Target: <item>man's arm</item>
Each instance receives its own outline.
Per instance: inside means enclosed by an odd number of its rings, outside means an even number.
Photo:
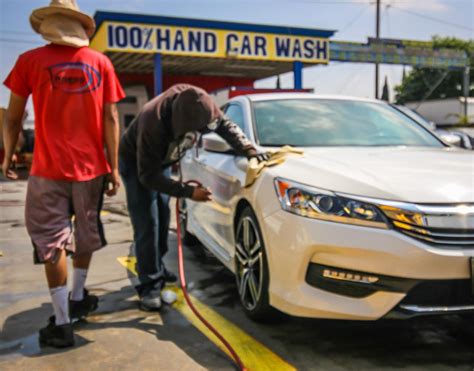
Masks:
[[[120,180],[118,168],[118,154],[119,132],[119,123],[117,107],[115,103],[104,103],[104,135],[105,143],[109,165],[111,168],[111,172],[107,181],[107,185],[105,193],[109,196],[114,196],[117,192],[120,185]]]
[[[165,176],[163,172],[162,158],[160,154],[160,149],[167,145],[165,141],[165,136],[161,126],[153,114],[141,113],[137,119],[137,160],[138,176],[140,181],[146,188],[163,193],[168,194],[174,197],[184,197],[191,198],[193,195],[194,187],[175,181]]]
[[[235,150],[238,155],[249,157],[256,156],[257,152],[255,148],[248,139],[245,134],[240,128],[240,127],[230,120],[225,117],[224,116],[215,132],[228,142],[231,147]]]
[[[5,151],[2,169],[4,176],[10,179],[17,179],[18,177],[17,173],[13,170],[11,168],[13,158],[18,139],[22,129],[22,124],[27,98],[11,93],[8,110],[7,111],[3,129],[4,143],[4,151]]]

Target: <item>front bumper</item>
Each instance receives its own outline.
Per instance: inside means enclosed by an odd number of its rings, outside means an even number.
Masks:
[[[404,319],[419,316],[474,312],[474,297],[472,281],[469,278],[468,280],[444,280],[438,281],[436,280],[422,281],[417,284],[408,292],[406,296],[391,312],[387,314],[386,318],[391,318]]]
[[[441,281],[454,280],[469,281],[471,276],[470,257],[474,257],[474,249],[456,248],[445,249],[428,245],[393,230],[376,229],[329,222],[306,218],[280,210],[265,218],[260,224],[266,247],[270,271],[270,303],[275,307],[291,315],[309,317],[362,320],[376,320],[396,311],[411,290],[424,281]],[[379,289],[367,295],[349,296],[345,293],[337,293],[324,287],[308,283],[307,278],[308,270],[311,265],[315,265],[388,277],[412,283],[406,290],[402,289],[395,290]]]

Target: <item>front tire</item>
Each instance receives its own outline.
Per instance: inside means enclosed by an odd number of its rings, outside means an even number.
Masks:
[[[235,254],[236,276],[237,285],[240,301],[247,316],[253,320],[258,321],[267,321],[274,318],[277,312],[269,305],[269,272],[263,239],[255,214],[248,205],[243,210],[239,217],[235,231]]]

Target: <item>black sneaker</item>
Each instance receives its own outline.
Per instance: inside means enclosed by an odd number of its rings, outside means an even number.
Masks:
[[[164,269],[164,278],[165,282],[169,283],[173,283],[177,282],[177,277],[176,275],[165,268]]]
[[[74,346],[74,335],[73,328],[71,324],[56,325],[54,316],[49,318],[49,322],[47,326],[39,330],[39,341],[41,345],[45,346],[49,346],[57,348],[63,348],[70,347]]]
[[[94,295],[89,295],[88,289],[84,289],[84,296],[81,301],[69,300],[69,309],[71,320],[71,322],[76,322],[85,317],[91,312],[95,311],[98,307],[98,297]]]

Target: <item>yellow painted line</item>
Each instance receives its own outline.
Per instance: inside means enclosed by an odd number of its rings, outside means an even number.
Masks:
[[[110,212],[105,210],[101,210],[100,215],[102,216],[106,216],[110,214]]]
[[[192,302],[199,312],[217,329],[232,346],[239,356],[246,367],[250,371],[291,371],[296,369],[257,340],[252,337],[196,298],[190,295]],[[228,351],[219,340],[205,325],[201,323],[188,306],[185,301],[181,288],[175,286],[166,288],[173,290],[177,295],[177,301],[173,304],[173,308],[177,309],[187,320],[223,351],[230,356]],[[120,257],[116,259],[133,274],[137,275],[135,267],[136,257]]]
[[[136,257],[118,257],[117,259],[121,265],[122,265],[128,270],[136,276],[138,275],[136,269]]]

